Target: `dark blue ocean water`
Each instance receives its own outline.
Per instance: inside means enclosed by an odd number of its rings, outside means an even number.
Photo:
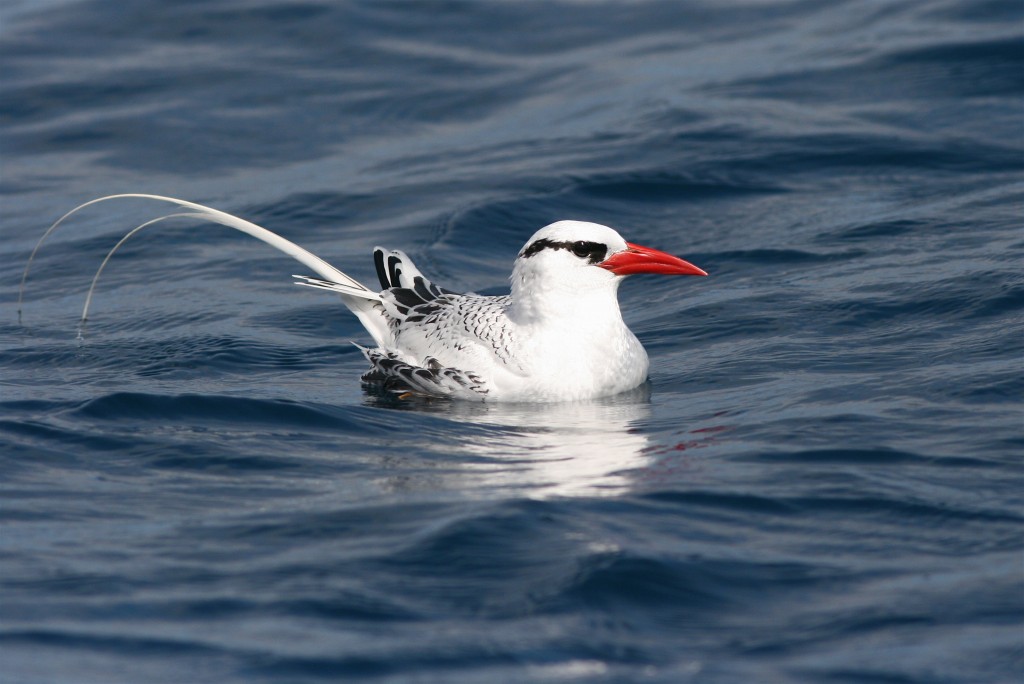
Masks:
[[[1024,5],[1019,0],[559,3],[17,0],[0,5],[0,677],[5,683],[322,682],[1015,682],[1024,668]],[[625,317],[652,355],[650,386],[625,396],[582,404],[539,407],[386,401],[360,388],[362,328],[332,296],[289,284],[301,266],[252,239],[216,226],[169,222],[135,236],[106,267],[82,339],[76,323],[91,279],[106,252],[126,231],[166,209],[137,199],[91,206],[51,236],[31,270],[20,323],[16,303],[23,264],[44,228],[81,201],[124,191],[180,196],[246,217],[286,236],[368,283],[374,243],[405,250],[446,288],[502,293],[515,254],[535,228],[562,217],[609,223],[631,240],[681,254],[712,273],[707,279],[631,278],[620,292]]]

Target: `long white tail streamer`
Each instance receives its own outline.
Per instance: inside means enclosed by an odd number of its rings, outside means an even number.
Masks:
[[[88,206],[113,199],[132,198],[146,199],[170,203],[192,211],[167,215],[145,222],[128,233],[108,252],[93,280],[83,310],[82,321],[86,319],[92,296],[100,275],[107,262],[121,245],[144,228],[173,217],[186,217],[204,220],[238,230],[262,241],[295,259],[327,280],[338,285],[337,290],[346,306],[353,311],[379,345],[385,345],[390,336],[380,303],[380,295],[370,290],[357,281],[310,252],[273,232],[233,215],[202,205],[175,198],[149,194],[127,193],[101,197],[79,205],[65,214],[49,227],[34,247],[26,264],[19,289],[18,310],[20,318],[25,285],[34,258],[41,246],[54,231],[71,216]]]
[[[105,267],[116,251],[134,235],[147,227],[163,221],[175,218],[194,218],[203,219],[203,214],[182,212],[163,216],[146,222],[136,227],[119,240],[111,250],[106,255],[96,272],[89,288],[83,308],[80,323],[82,324],[86,323],[88,316],[88,312],[95,288],[102,273]]]

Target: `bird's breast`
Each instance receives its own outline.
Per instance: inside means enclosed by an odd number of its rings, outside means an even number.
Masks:
[[[613,328],[596,331],[578,327],[548,327],[523,334],[519,356],[523,359],[529,382],[538,392],[557,399],[579,399],[612,394],[634,388],[646,380],[649,364],[647,354],[635,336],[622,324]]]

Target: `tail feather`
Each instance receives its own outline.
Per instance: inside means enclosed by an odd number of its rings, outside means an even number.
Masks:
[[[18,308],[20,315],[26,281],[35,255],[50,235],[72,215],[91,205],[114,199],[129,198],[149,199],[172,204],[190,210],[185,216],[204,220],[238,230],[260,240],[299,261],[322,277],[322,282],[338,286],[330,288],[339,293],[343,302],[359,319],[376,342],[381,345],[386,345],[391,336],[379,295],[322,259],[294,243],[260,226],[230,214],[202,205],[175,198],[141,193],[128,193],[101,197],[82,204],[69,211],[48,228],[35,246],[26,264],[19,289]],[[143,228],[157,223],[167,217],[162,217],[139,226],[123,238],[108,255],[108,259],[122,242]]]
[[[322,289],[332,291],[349,296],[376,302],[382,301],[380,294],[370,291],[363,287],[355,288],[348,284],[301,275],[293,275],[292,277],[297,279],[295,284],[318,289]]]

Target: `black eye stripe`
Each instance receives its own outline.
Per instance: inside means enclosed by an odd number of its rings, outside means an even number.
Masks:
[[[535,241],[526,247],[519,256],[523,258],[529,258],[545,249],[566,250],[581,258],[585,258],[592,264],[599,263],[605,259],[608,249],[606,244],[589,241],[557,242],[543,238]]]

